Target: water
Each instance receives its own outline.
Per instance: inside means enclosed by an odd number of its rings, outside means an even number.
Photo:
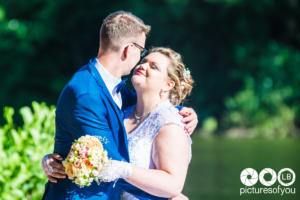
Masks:
[[[198,137],[193,137],[193,155],[183,193],[193,200],[204,199],[204,200],[243,199],[268,199],[272,200],[281,199],[299,199],[300,195],[300,184],[297,175],[300,176],[300,140],[292,139],[269,140],[263,139],[226,139],[222,138],[206,139],[202,139]],[[286,194],[282,196],[279,194],[245,194],[240,197],[240,188],[245,188],[240,179],[240,174],[242,170],[250,167],[254,169],[259,173],[263,168],[273,168],[277,174],[283,168],[289,168],[293,169],[296,175],[296,181],[289,188],[296,188],[296,195]],[[282,189],[286,188],[277,181],[272,186],[268,187],[262,185],[259,181],[252,187],[257,188],[270,188],[279,187]],[[268,175],[264,178],[268,181]]]

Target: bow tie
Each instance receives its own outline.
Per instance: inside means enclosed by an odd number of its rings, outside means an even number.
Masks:
[[[115,88],[116,93],[119,93],[123,87],[126,87],[126,83],[127,79],[122,80],[118,85],[117,83],[117,86]]]

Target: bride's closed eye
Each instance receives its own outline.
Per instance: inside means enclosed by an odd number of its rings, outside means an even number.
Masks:
[[[158,66],[155,64],[153,63],[152,62],[150,66],[152,69],[159,70]]]

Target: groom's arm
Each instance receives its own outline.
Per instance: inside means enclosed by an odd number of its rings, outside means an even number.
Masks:
[[[66,91],[63,95],[58,104],[57,110],[56,123],[56,127],[55,144],[54,153],[58,153],[64,158],[66,157],[70,150],[72,143],[76,139],[84,135],[95,135],[103,137],[109,137],[111,136],[106,117],[105,112],[106,111],[103,107],[100,97],[91,95],[88,93],[84,93],[79,95],[73,94],[69,95],[70,91]]]
[[[112,136],[111,131],[107,122],[106,111],[103,106],[101,99],[95,97],[88,94],[83,94],[76,99],[76,101],[69,112],[69,115],[65,115],[61,118],[62,122],[67,127],[65,127],[72,136],[73,140],[78,138],[84,135],[91,135],[100,136],[107,139],[107,141],[111,141],[112,144],[114,139]],[[56,178],[64,178],[64,169],[62,165],[59,160],[62,160],[62,156],[58,159],[60,153],[65,158],[70,149],[70,145],[65,145],[63,138],[58,138],[61,140],[56,140],[55,150],[54,152],[59,154],[55,154],[46,155],[42,161],[42,167],[50,182],[56,182]],[[107,145],[103,144],[104,148],[109,151],[110,157],[117,159],[121,156],[119,154],[116,150],[113,145]]]
[[[74,132],[77,131],[78,136],[89,135],[100,136],[103,141],[101,140],[103,147],[108,153],[108,157],[114,159],[119,160],[123,160],[127,158],[123,150],[126,148],[125,144],[125,135],[123,135],[121,123],[123,122],[119,119],[118,120],[117,112],[115,112],[111,106],[109,101],[107,101],[107,97],[103,94],[97,95],[90,94],[86,94],[78,100],[78,104],[74,109]]]

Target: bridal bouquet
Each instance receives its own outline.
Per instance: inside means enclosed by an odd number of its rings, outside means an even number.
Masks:
[[[102,144],[98,138],[94,136],[87,135],[81,137],[72,144],[71,149],[66,159],[62,163],[65,168],[67,174],[69,178],[74,182],[81,187],[90,186],[93,181],[96,181],[99,185],[101,181],[99,177],[102,170],[108,162],[107,151],[104,150]]]

